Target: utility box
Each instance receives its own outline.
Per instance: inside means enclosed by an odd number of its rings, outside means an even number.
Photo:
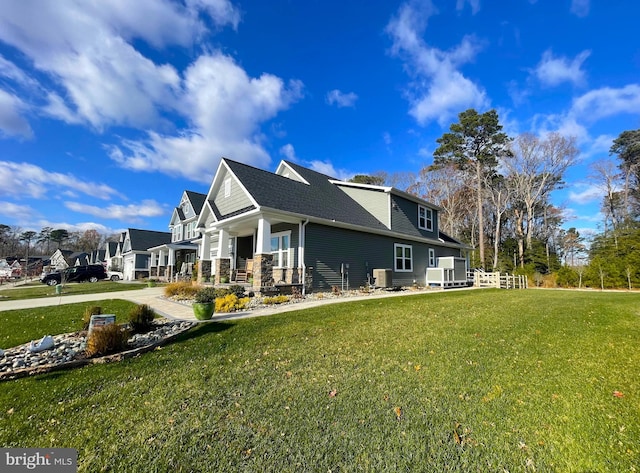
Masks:
[[[392,278],[392,269],[373,269],[373,277],[375,280],[375,286],[382,288],[389,288],[393,287]]]

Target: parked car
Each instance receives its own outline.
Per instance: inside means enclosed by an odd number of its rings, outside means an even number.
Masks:
[[[124,280],[124,276],[122,272],[118,271],[107,271],[107,278],[111,280],[111,281],[115,281]]]
[[[84,281],[95,282],[108,278],[106,272],[102,265],[89,265],[85,266],[76,266],[68,268],[62,271],[55,271],[44,276],[39,280],[43,283],[52,286],[59,284],[64,280],[66,282],[80,282]]]

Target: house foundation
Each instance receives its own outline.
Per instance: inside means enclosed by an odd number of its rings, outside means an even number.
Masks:
[[[215,258],[215,275],[214,284],[221,284],[222,278],[226,278],[226,282],[230,281],[231,271],[231,262],[230,258]]]
[[[212,260],[200,260],[198,266],[198,276],[197,280],[199,284],[209,281],[212,274],[211,270],[212,270]]]
[[[256,254],[254,257],[253,282],[253,287],[258,290],[264,286],[271,286],[274,284],[273,267],[273,255],[269,254]]]

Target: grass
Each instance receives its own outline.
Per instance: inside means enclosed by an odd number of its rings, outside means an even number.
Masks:
[[[106,281],[100,281],[95,283],[68,283],[64,285],[62,296],[71,295],[89,294],[107,292],[113,292],[142,289],[146,287],[138,283],[126,283]],[[29,299],[51,297],[60,297],[55,291],[55,286],[49,286],[40,283],[36,286],[30,285],[26,287],[7,288],[0,291],[0,305],[2,301]]]
[[[89,306],[101,306],[103,314],[116,314],[116,321],[120,323],[127,322],[129,311],[138,304],[127,301],[114,299],[91,302],[59,305],[42,308],[0,311],[0,348],[12,347],[38,339],[47,334],[53,335],[72,332],[80,330],[85,309]]]
[[[442,293],[345,303],[267,317],[198,326],[172,345],[132,360],[3,383],[0,390],[0,445],[7,447],[69,447],[79,449],[79,471],[179,471],[321,471],[435,471],[503,471],[614,472],[633,471],[640,462],[640,294],[550,291],[485,291]]]

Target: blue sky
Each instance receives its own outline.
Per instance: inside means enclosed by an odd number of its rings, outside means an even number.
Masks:
[[[591,163],[607,159],[611,141],[624,130],[640,128],[640,46],[634,35],[640,4],[618,0],[512,0],[505,2],[482,0],[381,1],[249,0],[153,0],[65,1],[8,0],[0,10],[0,223],[39,231],[44,225],[76,231],[92,228],[108,234],[128,227],[165,230],[184,189],[206,193],[221,156],[273,171],[281,159],[287,159],[343,179],[358,173],[414,172],[431,163],[436,141],[464,109],[472,107],[482,112],[495,107],[508,134],[558,132],[576,137],[581,152],[578,164],[569,170],[566,188],[554,194],[554,202],[565,207],[566,227],[597,228],[601,191],[588,180]]]

